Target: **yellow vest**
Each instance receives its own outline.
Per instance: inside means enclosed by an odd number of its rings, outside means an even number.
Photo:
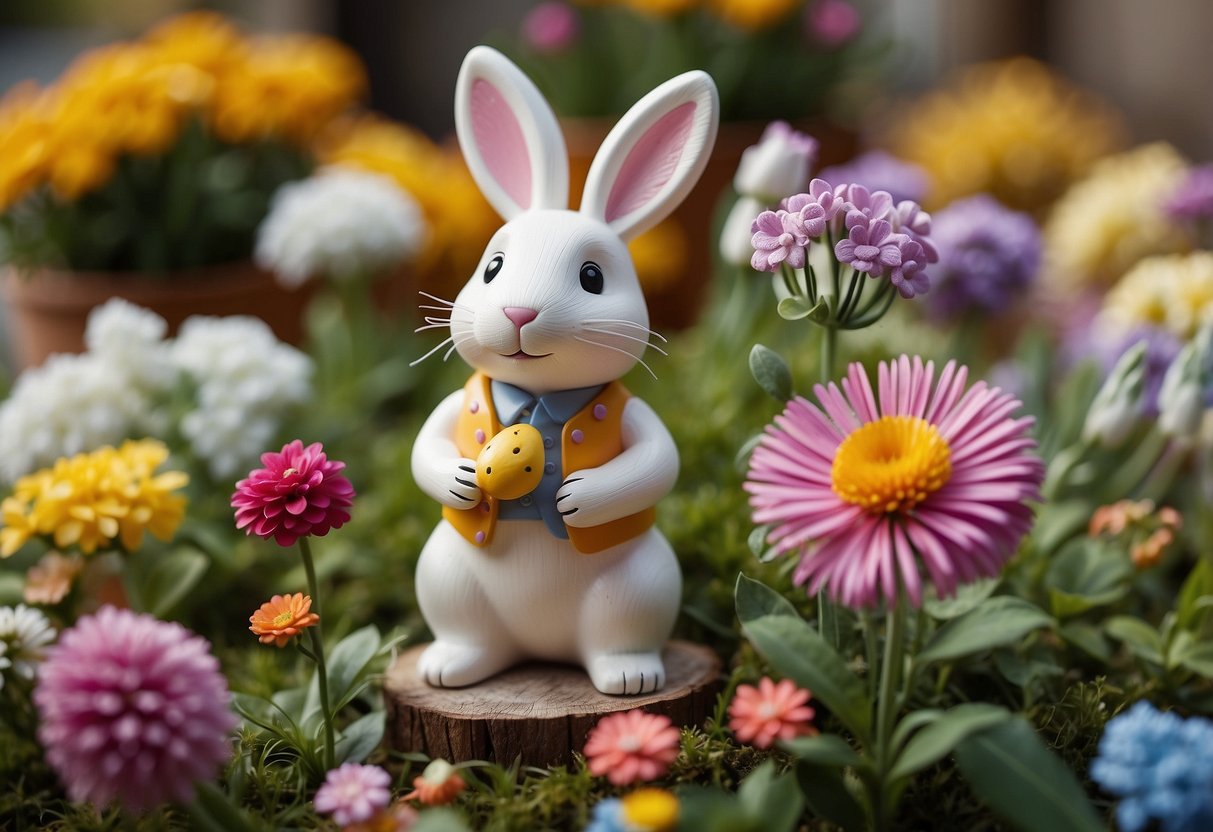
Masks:
[[[622,414],[630,394],[620,382],[612,382],[564,424],[562,435],[562,476],[566,478],[573,472],[603,465],[622,452]],[[467,382],[464,389],[464,402],[456,425],[455,442],[460,454],[471,459],[477,458],[483,445],[501,430],[491,395],[491,378],[478,371]],[[652,526],[655,520],[655,508],[650,507],[638,513],[594,527],[580,528],[566,525],[571,543],[577,551],[588,554],[604,550],[637,536]],[[486,494],[477,507],[465,510],[444,507],[443,516],[468,541],[482,548],[491,542],[498,517],[499,501]]]

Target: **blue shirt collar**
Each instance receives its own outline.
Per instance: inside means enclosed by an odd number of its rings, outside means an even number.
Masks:
[[[553,392],[537,398],[529,392],[516,386],[497,380],[491,380],[491,392],[494,406],[501,424],[507,426],[518,422],[521,412],[529,407],[539,406],[544,408],[554,422],[564,423],[583,408],[603,389],[604,385],[600,385]]]

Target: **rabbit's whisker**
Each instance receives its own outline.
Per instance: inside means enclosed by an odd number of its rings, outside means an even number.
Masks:
[[[584,343],[618,352],[632,358],[640,364],[656,380],[657,376],[653,370],[644,360],[622,348],[574,335],[575,339]]]
[[[667,338],[655,330],[633,321],[621,319],[586,319],[581,322],[584,324],[616,324],[630,327],[644,331],[664,342],[668,342]]]
[[[454,340],[453,337],[448,337],[435,347],[419,358],[409,363],[410,367],[416,366],[449,344]]]
[[[424,291],[419,291],[419,294],[431,300],[445,305],[445,307],[450,308],[462,309],[471,312],[471,308],[457,302],[448,300]]]
[[[414,329],[415,334],[425,331],[439,329],[448,329],[450,326],[449,322],[438,322],[420,326]]]
[[[660,347],[650,343],[647,339],[624,333],[616,332],[606,329],[588,327],[584,327],[585,331],[622,338],[643,344],[664,356],[668,356],[668,352]]]

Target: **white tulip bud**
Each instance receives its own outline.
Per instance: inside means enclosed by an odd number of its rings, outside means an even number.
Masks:
[[[1109,448],[1115,448],[1121,445],[1141,419],[1145,404],[1144,397],[1145,371],[1147,344],[1143,340],[1132,347],[1121,357],[1096,395],[1088,412],[1083,429],[1083,439]]]
[[[1164,377],[1158,396],[1159,415],[1158,424],[1162,433],[1170,438],[1187,443],[1194,441],[1200,430],[1205,408],[1205,392],[1209,385],[1213,374],[1213,329],[1206,327],[1190,342],[1182,350],[1169,367]]]
[[[809,175],[816,156],[818,143],[815,139],[790,127],[785,121],[773,122],[766,128],[759,143],[745,149],[734,179],[734,188],[741,195],[754,197],[768,204],[772,204],[785,197],[805,190],[809,182]]]
[[[752,243],[752,225],[759,213],[766,209],[766,205],[753,197],[741,196],[734,204],[722,228],[719,244],[720,255],[725,263],[739,266],[749,266],[754,250]]]

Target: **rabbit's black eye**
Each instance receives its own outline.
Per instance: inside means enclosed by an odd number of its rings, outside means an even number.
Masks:
[[[595,263],[591,261],[587,261],[582,266],[580,272],[580,283],[583,289],[588,292],[594,294],[601,294],[604,287],[604,277],[601,268]]]
[[[486,266],[483,276],[484,281],[486,284],[491,282],[501,270],[504,262],[503,255],[496,253]]]

